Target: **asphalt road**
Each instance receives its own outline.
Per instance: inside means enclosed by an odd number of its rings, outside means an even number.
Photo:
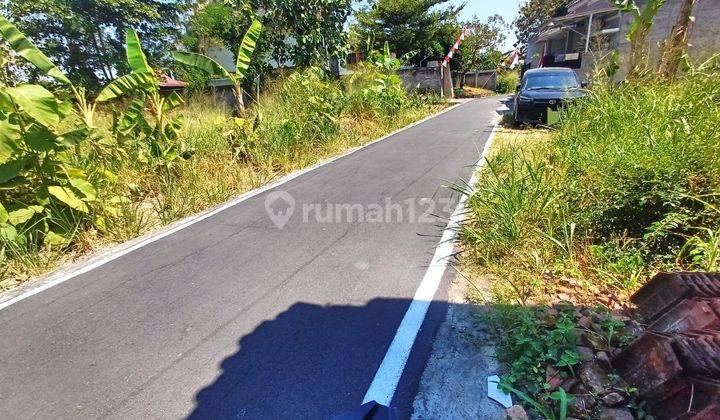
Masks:
[[[497,99],[476,100],[310,172],[95,269],[0,310],[0,418],[171,418],[326,419],[359,405],[423,276],[457,198],[445,185],[469,176],[491,131],[491,123],[500,104]],[[442,289],[430,308],[392,403],[408,417],[418,382],[445,309]],[[347,221],[346,213],[334,222],[319,221],[306,209],[318,204],[322,217],[340,204],[359,204],[367,219],[375,221],[387,200],[402,207],[403,221],[390,209],[390,222]],[[293,195],[296,211],[282,230],[277,228],[266,212],[266,197],[277,190]],[[438,204],[429,220],[411,221],[411,202],[420,214],[430,206],[420,198],[433,198]]]

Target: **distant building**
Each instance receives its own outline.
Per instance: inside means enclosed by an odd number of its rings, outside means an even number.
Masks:
[[[160,81],[158,82],[159,92],[168,94],[174,92],[182,92],[188,85],[188,83],[183,81],[177,80],[171,75],[166,74],[162,74]]]
[[[616,50],[620,53],[620,76],[627,72],[627,58],[629,51],[629,43],[626,38],[633,18],[630,13],[622,13],[607,0],[578,0],[570,4],[566,14],[552,19],[545,23],[537,37],[527,42],[526,66],[531,68],[555,66],[575,69],[584,81],[594,72],[596,65],[600,66],[605,65],[611,51]],[[720,0],[701,0],[696,3],[693,13],[695,21],[691,29],[689,55],[694,62],[701,62],[720,51]],[[659,55],[658,43],[668,38],[676,22],[683,0],[668,0],[656,16],[649,39],[651,62],[656,62]],[[642,8],[646,4],[646,0],[637,0],[638,5]]]

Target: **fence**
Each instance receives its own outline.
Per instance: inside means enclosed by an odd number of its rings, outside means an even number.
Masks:
[[[441,69],[437,67],[433,68],[416,67],[414,68],[405,68],[398,71],[398,74],[403,81],[404,85],[409,89],[417,89],[426,92],[434,92],[439,94],[442,90]]]
[[[453,72],[454,86],[458,87],[463,86],[493,90],[496,88],[497,80],[497,72],[494,70],[485,70],[487,71],[469,72],[465,73],[457,72]]]

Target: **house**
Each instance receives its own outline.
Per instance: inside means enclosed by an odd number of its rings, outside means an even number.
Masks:
[[[621,13],[612,3],[605,0],[576,0],[568,6],[567,13],[550,20],[543,25],[538,36],[528,42],[526,58],[526,68],[548,67],[552,66],[573,68],[583,80],[587,80],[597,68],[607,64],[612,50],[619,51],[620,77],[627,72],[627,58],[630,47],[626,37],[633,19],[631,13]],[[701,0],[696,3],[693,12],[695,20],[691,30],[688,54],[693,62],[702,62],[720,51],[720,0]],[[677,19],[683,0],[668,0],[656,16],[649,38],[650,58],[652,62],[656,62],[659,55],[659,43],[669,37]],[[637,0],[638,5],[643,8],[647,0]]]

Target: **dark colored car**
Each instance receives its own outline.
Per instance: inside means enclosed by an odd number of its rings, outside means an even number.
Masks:
[[[585,95],[584,86],[572,69],[564,68],[540,68],[529,70],[524,74],[518,87],[515,97],[514,117],[517,122],[529,124],[547,124],[548,108],[556,111],[565,104]]]

